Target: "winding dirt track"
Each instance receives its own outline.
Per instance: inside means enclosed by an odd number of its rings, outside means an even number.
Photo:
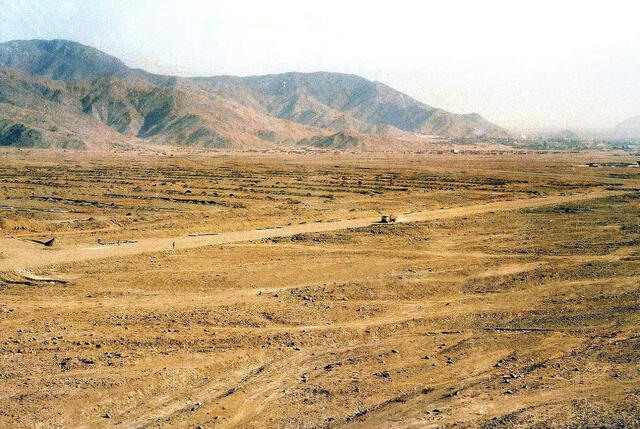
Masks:
[[[40,267],[49,265],[87,260],[134,255],[169,250],[173,249],[173,242],[176,249],[185,249],[258,240],[269,238],[284,237],[305,233],[316,233],[368,226],[378,221],[379,217],[369,217],[349,220],[292,225],[267,229],[229,232],[208,236],[142,239],[137,242],[119,245],[99,245],[83,246],[79,245],[50,249],[15,239],[0,238],[0,250],[4,255],[4,259],[0,259],[0,271],[13,270]],[[412,222],[454,218],[492,212],[513,210],[580,201],[624,194],[626,192],[602,191],[580,194],[532,198],[471,205],[444,209],[415,212],[400,216],[397,222]]]

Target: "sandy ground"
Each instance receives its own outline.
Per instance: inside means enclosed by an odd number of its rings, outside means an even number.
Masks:
[[[150,238],[137,240],[131,243],[111,243],[107,245],[94,244],[89,247],[85,245],[64,247],[49,249],[33,242],[20,243],[10,239],[0,239],[0,244],[4,250],[4,257],[0,262],[0,270],[13,270],[38,267],[47,265],[120,256],[125,256],[156,252],[164,250],[185,249],[274,238],[288,237],[300,234],[325,232],[363,227],[380,222],[380,216],[366,218],[320,223],[269,227],[247,231],[239,231],[197,236],[182,236],[156,239]],[[599,198],[622,194],[604,191],[566,196],[558,196],[480,204],[453,208],[410,213],[398,215],[397,222],[401,223],[453,218],[492,212],[530,208]]]
[[[0,232],[0,427],[23,428],[339,428],[537,428],[640,427],[640,228],[640,169],[607,166],[606,162],[635,160],[620,154],[560,154],[375,157],[359,159],[346,155],[312,158],[289,156],[260,157],[252,155],[160,158],[119,154],[48,154],[2,153]],[[374,224],[380,213],[399,213],[401,222],[391,225]],[[51,249],[30,242],[56,236]],[[582,167],[592,159],[606,167],[596,169]],[[97,245],[102,242],[136,241],[128,244]]]

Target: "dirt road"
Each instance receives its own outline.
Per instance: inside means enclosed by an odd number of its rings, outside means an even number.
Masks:
[[[269,238],[284,237],[307,233],[314,233],[369,226],[378,221],[379,217],[370,217],[349,220],[292,225],[262,229],[221,233],[216,235],[142,239],[136,242],[118,245],[80,245],[55,248],[44,248],[36,244],[14,239],[4,238],[0,239],[0,251],[4,257],[0,261],[0,271],[34,268],[55,264],[94,259],[133,255],[174,249],[185,249],[216,245],[251,241]],[[445,209],[422,211],[401,215],[397,222],[411,222],[453,218],[491,212],[513,210],[580,201],[621,194],[625,192],[598,191],[582,194],[554,196],[514,200],[464,206]]]

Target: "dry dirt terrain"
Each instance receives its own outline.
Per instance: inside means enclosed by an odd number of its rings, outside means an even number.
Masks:
[[[181,153],[0,151],[0,428],[18,428],[627,428],[640,427],[640,169],[634,156],[617,153],[508,153],[342,154]],[[399,222],[387,226],[375,223],[381,213],[397,213]]]

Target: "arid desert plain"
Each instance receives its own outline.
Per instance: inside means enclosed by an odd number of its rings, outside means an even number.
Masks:
[[[572,428],[640,427],[640,170],[637,157],[620,152],[547,153],[490,153],[360,154],[158,153],[7,150],[0,153],[0,422],[2,428]],[[378,224],[381,214],[396,214],[397,223]]]

